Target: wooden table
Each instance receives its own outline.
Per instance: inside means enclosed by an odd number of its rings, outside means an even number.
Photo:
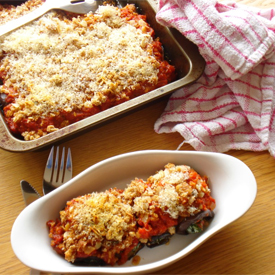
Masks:
[[[259,153],[243,151],[229,151],[228,154],[238,158],[250,167],[256,178],[258,186],[258,193],[255,202],[249,211],[234,223],[228,226],[201,246],[194,252],[172,266],[159,271],[153,274],[275,274],[275,161],[267,151]],[[91,165],[109,157],[123,153],[139,150],[152,149],[160,149],[175,150],[182,141],[180,134],[156,134],[153,129],[154,124],[166,105],[167,97],[132,113],[126,115],[61,144],[63,146],[71,147],[73,159],[73,174],[76,175]],[[15,256],[10,245],[10,234],[13,223],[17,216],[25,207],[19,184],[20,180],[24,179],[28,181],[41,193],[42,179],[44,167],[49,151],[49,147],[39,151],[20,153],[8,152],[0,149],[0,192],[1,196],[0,209],[0,248],[1,252],[0,263],[0,274],[13,275],[29,274],[29,268],[23,265]],[[255,6],[268,7],[275,6],[275,1],[261,0],[244,0],[238,2]],[[194,150],[190,145],[184,145],[180,150]]]

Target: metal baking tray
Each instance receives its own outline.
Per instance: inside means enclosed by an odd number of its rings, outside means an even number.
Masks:
[[[148,23],[152,26],[163,45],[165,53],[171,64],[176,67],[178,78],[174,82],[128,101],[75,123],[67,126],[55,132],[31,141],[26,141],[13,136],[10,132],[1,113],[0,118],[0,148],[10,151],[20,152],[36,150],[53,143],[80,133],[94,126],[107,121],[114,117],[125,113],[161,97],[169,94],[173,91],[191,83],[197,80],[203,72],[205,67],[205,61],[201,56],[196,46],[182,35],[175,29],[165,27],[157,23],[155,19],[157,8],[156,0],[142,0],[126,1],[120,0],[119,2],[122,6],[129,3],[136,5],[138,12],[147,16]],[[5,2],[12,3],[8,0]]]

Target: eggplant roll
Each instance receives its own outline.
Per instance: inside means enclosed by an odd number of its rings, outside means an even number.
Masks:
[[[135,255],[145,246],[154,247],[168,242],[175,233],[186,234],[200,232],[206,227],[214,215],[215,201],[211,196],[207,178],[201,176],[189,166],[168,163],[164,168],[146,180],[135,178],[124,190],[113,188],[104,192],[96,192],[77,197],[67,202],[66,207],[60,213],[60,217],[56,221],[52,220],[47,222],[52,247],[68,261],[75,264],[90,265],[108,265],[123,264]]]

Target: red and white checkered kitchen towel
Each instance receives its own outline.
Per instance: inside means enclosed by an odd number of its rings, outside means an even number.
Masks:
[[[189,143],[197,150],[223,152],[233,149],[240,149],[256,151],[269,150],[270,154],[275,158],[275,9],[260,9],[237,4],[233,2],[221,3],[215,0],[159,0],[159,10],[157,14],[157,19],[161,24],[178,29],[181,33],[198,46],[200,52],[206,62],[206,67],[202,76],[194,83],[178,90],[172,94],[162,115],[155,123],[155,132],[160,133],[179,132],[184,138],[183,143]]]

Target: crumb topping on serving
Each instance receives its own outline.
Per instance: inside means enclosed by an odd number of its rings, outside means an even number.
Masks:
[[[188,166],[183,165],[177,166],[173,164],[167,164],[164,170],[160,170],[154,175],[148,178],[147,182],[144,182],[137,179],[130,184],[124,191],[124,196],[129,200],[133,199],[133,209],[136,214],[145,215],[142,219],[146,220],[148,216],[155,212],[156,208],[160,208],[164,212],[170,215],[173,219],[177,219],[180,216],[186,216],[193,215],[202,210],[198,207],[194,206],[194,203],[197,198],[203,197],[205,192],[210,192],[210,188],[206,187],[202,190],[202,180],[198,179],[196,186],[191,186],[189,182],[190,180],[190,173],[193,170]],[[137,198],[136,194],[140,195]]]
[[[173,221],[182,218],[192,216],[200,212],[204,203],[201,199],[210,195],[210,190],[204,180],[192,169],[188,166],[182,165],[175,165],[170,163],[166,165],[164,170],[160,170],[154,175],[149,177],[146,181],[136,178],[123,190],[116,189],[111,189],[107,191],[98,193],[96,192],[79,197],[67,202],[66,209],[60,212],[61,223],[64,230],[62,249],[67,260],[73,262],[77,256],[76,255],[82,251],[87,254],[99,249],[104,252],[109,251],[114,254],[119,250],[124,249],[132,245],[134,238],[138,238],[140,242],[145,243],[149,240],[140,237],[138,229],[141,219],[146,229],[146,224],[153,220],[157,221],[160,219],[158,209],[161,209],[162,213],[169,216]],[[173,235],[176,232],[174,226],[168,226],[167,230]]]
[[[103,193],[93,193],[83,196],[77,198],[72,201],[68,202],[66,209],[60,212],[61,220],[65,226],[66,231],[63,240],[65,253],[65,257],[71,260],[74,258],[77,250],[76,243],[81,246],[86,253],[91,253],[92,251],[101,247],[110,246],[112,242],[120,242],[126,247],[130,240],[135,234],[135,228],[136,224],[133,216],[133,212],[130,206],[121,199],[116,190],[110,190]]]

